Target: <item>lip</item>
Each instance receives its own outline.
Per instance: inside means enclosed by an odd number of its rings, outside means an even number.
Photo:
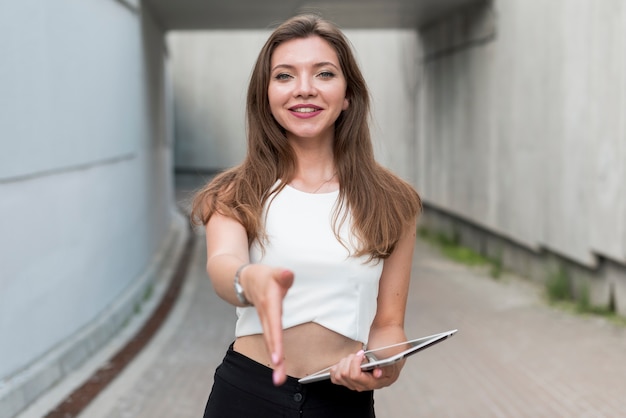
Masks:
[[[310,104],[299,104],[294,106],[293,106],[288,109],[293,116],[303,119],[311,118],[316,116],[320,114],[323,109],[318,106]]]

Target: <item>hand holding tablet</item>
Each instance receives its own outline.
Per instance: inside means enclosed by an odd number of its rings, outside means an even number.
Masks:
[[[446,339],[458,331],[456,329],[416,339],[371,350],[364,351],[368,362],[362,364],[361,369],[365,371],[372,370],[376,368],[388,366],[397,362],[415,353],[432,346]],[[330,378],[330,370],[332,366],[312,374],[299,379],[299,383],[310,383],[323,380]],[[375,353],[405,345],[409,347],[394,355],[381,359],[377,358]]]

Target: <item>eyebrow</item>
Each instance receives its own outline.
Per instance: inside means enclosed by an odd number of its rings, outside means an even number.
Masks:
[[[333,63],[332,62],[324,61],[325,62],[320,62],[313,65],[314,68],[318,68],[330,65],[330,66],[334,67],[337,71],[340,71],[339,67]],[[295,68],[295,66],[287,64],[278,64],[271,69],[272,73],[275,70],[280,68],[293,69]]]

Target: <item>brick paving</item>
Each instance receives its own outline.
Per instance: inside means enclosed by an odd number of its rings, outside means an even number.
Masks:
[[[408,337],[416,337],[454,328],[460,329],[455,337],[410,358],[397,384],[376,393],[377,415],[384,417],[626,417],[626,329],[601,319],[576,316],[546,306],[537,287],[512,275],[496,280],[490,278],[486,269],[462,266],[443,258],[436,249],[418,241],[406,323]],[[153,418],[200,417],[211,386],[214,369],[219,363],[227,346],[233,339],[234,309],[216,297],[204,271],[204,236],[198,235],[186,283],[176,307],[156,337],[141,354],[80,416],[87,418]]]
[[[378,398],[385,412],[380,416],[451,417],[626,417],[626,329],[597,318],[585,318],[559,311],[546,306],[537,287],[519,278],[508,276],[498,281],[489,277],[486,269],[471,269],[443,259],[436,251],[420,243],[416,252],[416,265],[407,316],[407,333],[411,335],[453,327],[461,330],[453,339],[422,353],[407,363],[398,385],[380,392]]]

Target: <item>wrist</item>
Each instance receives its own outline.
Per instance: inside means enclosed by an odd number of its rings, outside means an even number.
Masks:
[[[250,265],[249,263],[245,263],[238,268],[235,274],[233,284],[234,290],[237,298],[240,303],[244,306],[248,307],[253,305],[247,297],[244,288],[241,283],[241,277],[244,269]]]

